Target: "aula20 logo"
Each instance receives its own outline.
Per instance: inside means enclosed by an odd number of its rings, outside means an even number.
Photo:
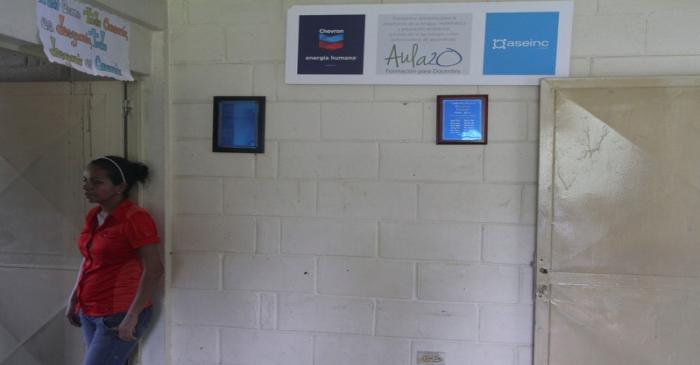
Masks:
[[[518,13],[487,13],[484,49],[484,58],[483,75],[554,75],[556,71],[556,60],[559,16],[559,12],[520,12]]]
[[[343,48],[344,33],[344,29],[330,29],[321,28],[319,31],[319,48],[327,50],[334,51]]]

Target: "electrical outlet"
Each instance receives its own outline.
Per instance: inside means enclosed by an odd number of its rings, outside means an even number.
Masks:
[[[445,354],[446,353],[442,352],[417,351],[417,365],[445,365]]]

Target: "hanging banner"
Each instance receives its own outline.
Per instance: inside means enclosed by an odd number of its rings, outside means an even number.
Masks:
[[[573,6],[571,1],[523,2],[377,5],[295,6],[288,10],[285,79],[288,84],[427,84],[536,85],[542,77],[568,76],[571,41]]]
[[[45,54],[51,62],[62,64],[88,74],[112,78],[124,81],[133,81],[129,66],[129,23],[123,19],[98,8],[72,0],[37,0],[37,22],[40,38]]]

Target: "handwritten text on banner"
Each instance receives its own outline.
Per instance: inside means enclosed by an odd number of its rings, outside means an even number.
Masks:
[[[133,81],[129,66],[129,36],[130,32],[129,23],[121,18],[105,11],[73,0],[37,0],[37,19],[40,39],[43,45],[44,52],[51,62],[59,63],[88,74],[112,78],[125,81]]]

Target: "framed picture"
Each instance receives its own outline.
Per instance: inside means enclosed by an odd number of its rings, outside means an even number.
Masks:
[[[436,138],[437,144],[487,144],[488,110],[488,95],[437,95],[437,133]]]
[[[213,104],[213,152],[229,152],[260,153],[264,152],[265,96],[215,96]]]

